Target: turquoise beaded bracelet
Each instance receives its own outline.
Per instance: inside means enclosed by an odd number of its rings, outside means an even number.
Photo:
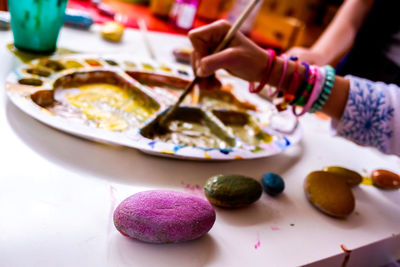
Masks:
[[[331,66],[328,65],[323,67],[326,73],[323,90],[322,91],[318,98],[314,103],[311,108],[309,112],[314,113],[320,110],[321,110],[329,96],[333,87],[335,79],[335,69]]]

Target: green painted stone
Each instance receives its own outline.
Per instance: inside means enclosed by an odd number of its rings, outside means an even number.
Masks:
[[[250,204],[258,200],[262,193],[262,188],[259,182],[252,178],[240,175],[230,175],[220,174],[222,175],[211,176],[207,181],[204,187],[205,194],[210,203],[216,206],[230,208],[236,208],[245,206]]]
[[[362,176],[358,173],[352,170],[338,166],[330,166],[324,168],[323,171],[325,171],[341,175],[345,180],[348,185],[352,187],[359,185],[362,181]]]

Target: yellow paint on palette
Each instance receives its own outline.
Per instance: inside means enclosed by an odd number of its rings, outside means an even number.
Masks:
[[[211,157],[205,150],[204,152],[204,157],[207,159],[211,159]]]
[[[71,69],[75,69],[85,67],[82,64],[77,61],[73,60],[67,60],[64,64],[66,68]]]
[[[364,176],[363,175],[361,184],[365,185],[369,185],[372,186],[373,184],[372,179],[369,177]]]
[[[142,66],[144,70],[154,70],[154,67],[152,65],[145,63],[143,63]]]
[[[162,153],[169,154],[175,154],[174,151],[170,150],[161,150],[158,152]]]
[[[263,141],[267,144],[272,143],[274,139],[273,136],[270,135],[266,133],[263,133]]]
[[[165,65],[161,65],[160,68],[160,69],[166,72],[172,72],[172,69]]]
[[[95,83],[79,86],[80,92],[77,94],[66,93],[66,98],[70,104],[80,109],[83,114],[85,114],[87,119],[96,123],[97,127],[108,130],[115,131],[123,131],[129,128],[129,124],[123,117],[121,111],[134,114],[135,118],[142,121],[146,119],[151,115],[151,111],[147,110],[143,105],[143,99],[134,99],[129,92],[117,86],[103,83]]]
[[[234,159],[243,159],[243,157],[241,156],[236,155],[238,156],[234,156]]]

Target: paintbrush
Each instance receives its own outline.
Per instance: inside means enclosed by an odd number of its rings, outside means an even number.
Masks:
[[[212,54],[219,52],[227,46],[233,38],[245,20],[260,0],[252,0],[247,6],[236,21],[234,23],[229,30]],[[168,109],[165,113],[161,115],[158,121],[158,125],[161,129],[165,130],[165,125],[169,118],[171,118],[178,108],[180,104],[185,98],[193,89],[196,84],[202,79],[195,74],[195,78],[188,85],[175,104]]]

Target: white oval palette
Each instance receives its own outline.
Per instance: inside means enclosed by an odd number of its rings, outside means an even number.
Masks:
[[[245,159],[266,157],[280,153],[300,140],[301,132],[295,117],[288,113],[278,113],[273,104],[247,91],[247,83],[224,72],[216,73],[220,84],[213,80],[207,83],[206,87],[219,86],[219,90],[195,88],[168,123],[168,131],[160,134],[152,129],[154,123],[177,99],[193,76],[189,66],[135,58],[125,55],[98,55],[80,54],[46,58],[35,60],[14,70],[7,78],[7,94],[14,104],[34,118],[50,126],[68,133],[92,140],[127,146],[155,155],[186,159],[207,160],[222,160]]]

